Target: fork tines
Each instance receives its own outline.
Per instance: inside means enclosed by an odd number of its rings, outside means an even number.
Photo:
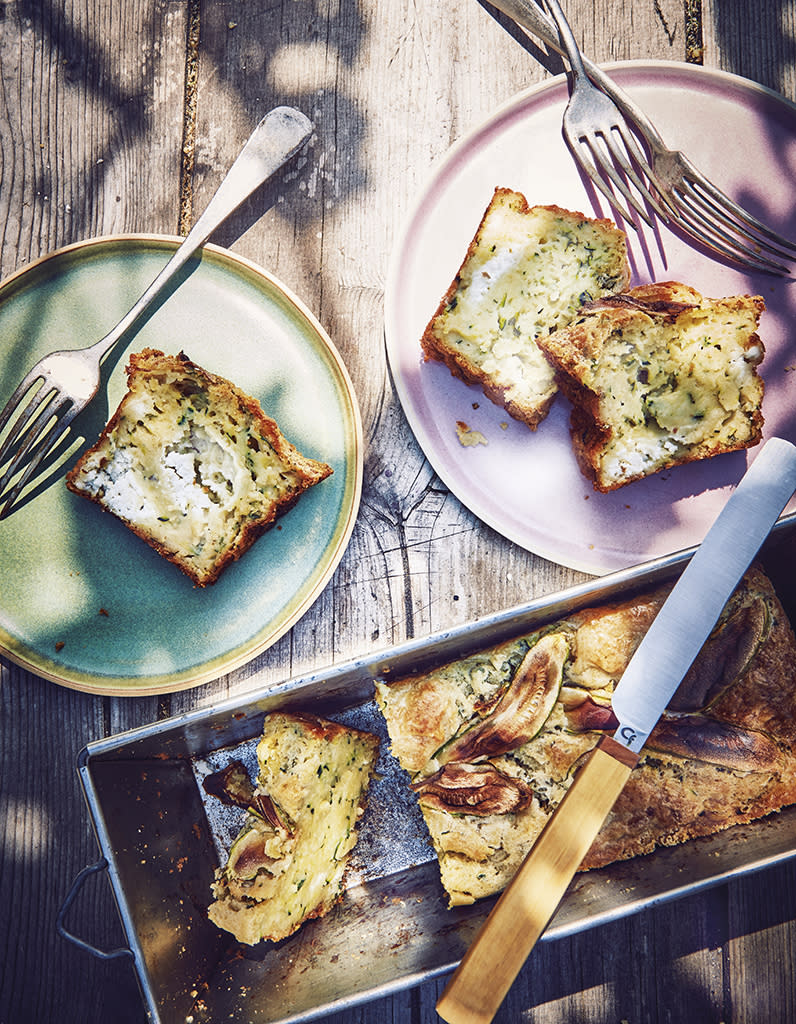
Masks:
[[[796,260],[796,243],[775,231],[732,200],[694,168],[683,154],[676,154],[680,181],[677,185],[663,183],[655,172],[653,164],[640,149],[640,143],[628,126],[615,125],[609,141],[600,133],[580,135],[578,148],[571,146],[573,154],[583,170],[625,222],[635,227],[632,209],[649,226],[654,228],[653,211],[663,223],[683,232],[716,254],[753,270],[793,277],[793,264]]]
[[[60,394],[56,388],[48,386],[42,376],[29,374],[17,387],[0,414],[0,436],[8,428],[7,436],[0,446],[0,518],[7,514],[20,495],[25,485],[46,455],[52,451],[59,438],[64,434],[76,412],[71,399]],[[31,393],[27,403],[22,407],[22,401]],[[38,382],[38,390],[32,391]],[[18,417],[11,422],[16,412]]]
[[[651,176],[651,171],[635,137],[628,128],[617,124],[613,126],[611,134],[618,137],[619,145],[612,139],[606,139],[602,132],[579,135],[579,150],[573,154],[581,167],[592,181],[626,222],[632,224],[634,219],[628,208],[633,209],[651,229],[654,225],[650,209],[663,220],[669,219],[669,214],[657,199],[657,190],[644,183],[642,175]],[[627,207],[618,199],[617,192],[626,201]]]
[[[679,203],[678,214],[683,226],[705,243],[733,259],[740,251],[745,258],[757,259],[765,269],[787,274],[793,273],[787,264],[796,261],[796,244],[772,229],[728,197],[710,182],[698,174],[684,177],[682,188],[678,190]],[[679,218],[675,216],[673,220],[677,223]]]

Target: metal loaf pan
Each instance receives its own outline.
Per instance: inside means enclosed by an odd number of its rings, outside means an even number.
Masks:
[[[452,968],[462,957],[493,901],[448,911],[422,820],[402,774],[390,755],[381,718],[373,700],[374,677],[400,677],[522,633],[573,610],[613,599],[678,576],[692,550],[587,583],[456,629],[345,664],[216,706],[93,743],[80,752],[78,769],[101,851],[101,861],[85,871],[107,868],[149,1016],[161,1024],[224,1020],[249,1024],[306,1021],[425,980]],[[213,871],[241,820],[203,792],[202,776],[235,756],[251,761],[265,712],[278,708],[311,711],[375,731],[384,737],[378,779],[372,788],[346,895],[334,912],[279,943],[243,948],[206,920]],[[550,940],[611,921],[650,906],[793,857],[796,852],[796,807],[760,821],[576,877],[544,938]],[[792,528],[777,528],[769,539],[761,557],[792,620],[796,621],[796,547]],[[98,954],[89,944],[66,933],[67,937]]]

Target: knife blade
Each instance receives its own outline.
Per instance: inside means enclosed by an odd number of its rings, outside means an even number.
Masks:
[[[619,723],[613,736],[603,736],[579,772],[516,874],[495,905],[437,1003],[437,1013],[449,1024],[489,1024],[532,948],[554,914],[568,886],[636,764],[645,741],[719,618],[721,611],[796,488],[796,446],[785,440],[773,437],[767,441],[725,505],[668,596],[634,654],[613,693],[612,706]]]

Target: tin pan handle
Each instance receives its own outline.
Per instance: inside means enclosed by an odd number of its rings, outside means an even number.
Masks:
[[[86,881],[90,876],[106,869],[109,863],[103,856],[98,862],[88,865],[81,870],[75,879],[61,907],[56,920],[56,929],[61,936],[96,957],[105,961],[125,957],[133,957],[133,952],[129,947],[123,947],[109,951],[103,951],[71,933],[66,928],[64,922],[69,909]]]

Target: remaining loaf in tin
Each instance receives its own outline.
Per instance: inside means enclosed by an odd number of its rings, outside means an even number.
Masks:
[[[555,370],[558,387],[572,401],[571,436],[580,466],[599,491],[611,491],[631,481],[673,466],[756,445],[762,437],[764,383],[756,371],[765,351],[757,332],[765,301],[759,296],[735,296],[718,299],[705,298],[692,288],[674,281],[646,285],[587,304],[571,324],[539,340],[539,345]]]
[[[128,390],[95,445],[86,451],[67,476],[67,487],[109,511],[200,586],[212,584],[232,561],[239,558],[307,489],[330,475],[332,467],[301,454],[283,435],[275,421],[265,414],[257,401],[226,380],[205,370],[183,355],[171,356],[151,348],[129,357]]]
[[[227,863],[217,870],[213,890],[215,898],[208,911],[210,919],[245,944],[255,944],[264,939],[277,941],[294,933],[307,919],[322,917],[342,898],[345,868],[357,838],[357,823],[363,812],[378,749],[377,736],[307,714],[276,712],[267,715],[257,750],[259,772],[246,821],[229,852]]]
[[[523,194],[504,188],[497,188],[455,277],[420,340],[425,358],[444,362],[453,374],[469,384],[478,384],[492,401],[508,410],[509,414],[534,430],[547,413],[557,391],[553,370],[537,345],[538,338],[569,322],[585,302],[624,289],[630,280],[625,235],[608,219],[595,219],[554,206],[529,206]]]
[[[466,904],[505,888],[570,784],[579,765],[604,734],[617,728],[610,703],[613,688],[666,596],[665,588],[617,604],[576,612],[535,632],[415,677],[377,682],[377,699],[387,722],[393,753],[409,775],[438,856],[442,882],[452,905]],[[716,627],[652,735],[625,788],[582,865],[584,870],[649,852],[659,845],[672,845],[766,815],[796,801],[796,642],[782,607],[766,575],[753,566],[728,602]]]

